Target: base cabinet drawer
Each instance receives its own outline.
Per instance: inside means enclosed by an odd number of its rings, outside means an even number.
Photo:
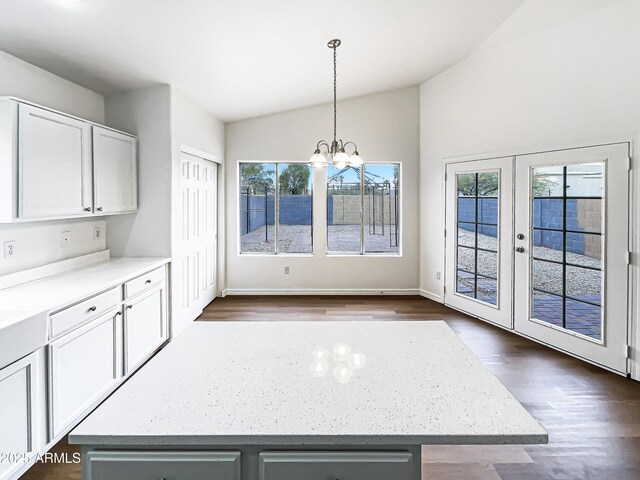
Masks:
[[[264,452],[259,454],[259,480],[406,480],[414,479],[414,463],[413,455],[409,452]]]
[[[50,403],[50,440],[62,433],[68,425],[78,418],[102,396],[117,384],[122,374],[122,334],[121,311],[113,310],[51,343],[49,347]]]
[[[106,451],[92,451],[87,454],[85,468],[85,480],[190,480],[241,480],[240,452],[128,452]]]

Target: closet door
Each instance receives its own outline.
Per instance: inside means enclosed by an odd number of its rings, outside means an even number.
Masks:
[[[517,331],[552,346],[622,373],[626,372],[628,311],[629,209],[629,144],[624,143],[521,156],[516,158],[515,243],[515,327]]]
[[[91,128],[89,124],[73,118],[33,106],[21,104],[19,108],[19,152],[18,156],[19,170],[19,217],[25,219],[43,219],[82,216],[92,211],[91,132]]]
[[[507,328],[512,328],[512,214],[513,202],[512,179],[513,157],[447,164],[446,169],[446,238],[445,304]]]

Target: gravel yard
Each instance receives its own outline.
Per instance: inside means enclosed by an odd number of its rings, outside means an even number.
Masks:
[[[567,295],[574,297],[595,300],[600,298],[602,275],[600,271],[568,266],[567,271],[566,287]],[[562,266],[558,264],[533,260],[533,278],[534,288],[557,294],[562,294]],[[497,274],[497,256],[493,253],[478,251],[478,274],[496,278]],[[601,260],[583,255],[567,252],[567,262],[577,265],[597,268],[601,267]],[[474,249],[466,248],[460,248],[458,254],[458,263],[461,268],[473,272],[474,270],[475,254]],[[549,248],[536,246],[534,250],[534,258],[562,261],[562,251]],[[478,247],[491,250],[497,250],[497,238],[486,235],[478,234]],[[458,239],[459,245],[473,246],[475,239],[473,233],[459,228]]]

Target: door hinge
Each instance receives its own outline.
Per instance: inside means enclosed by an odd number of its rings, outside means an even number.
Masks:
[[[631,251],[627,251],[626,254],[626,263],[627,265],[631,265],[633,261],[633,255]]]
[[[446,294],[446,285],[444,285],[443,288],[443,294]]]
[[[633,157],[629,156],[627,158],[627,170],[631,170],[632,168],[632,158]]]
[[[444,235],[445,239],[447,235],[447,231],[445,228],[444,230]]]
[[[624,346],[624,354],[627,359],[631,357],[631,346],[627,344],[627,345]]]

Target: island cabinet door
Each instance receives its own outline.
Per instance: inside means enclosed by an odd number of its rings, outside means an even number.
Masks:
[[[419,470],[417,477],[413,456],[410,452],[264,452],[259,455],[259,480],[384,480],[413,480],[419,477]]]
[[[122,375],[122,339],[121,314],[119,310],[113,309],[89,323],[51,343],[49,349],[50,429],[50,441],[60,435],[117,384]]]
[[[162,479],[197,480],[240,480],[240,452],[158,452],[148,451],[144,452],[126,451],[91,451],[86,456],[84,480],[158,480]]]
[[[146,360],[167,338],[165,315],[165,291],[162,285],[127,301],[125,308],[125,373],[129,374]]]

